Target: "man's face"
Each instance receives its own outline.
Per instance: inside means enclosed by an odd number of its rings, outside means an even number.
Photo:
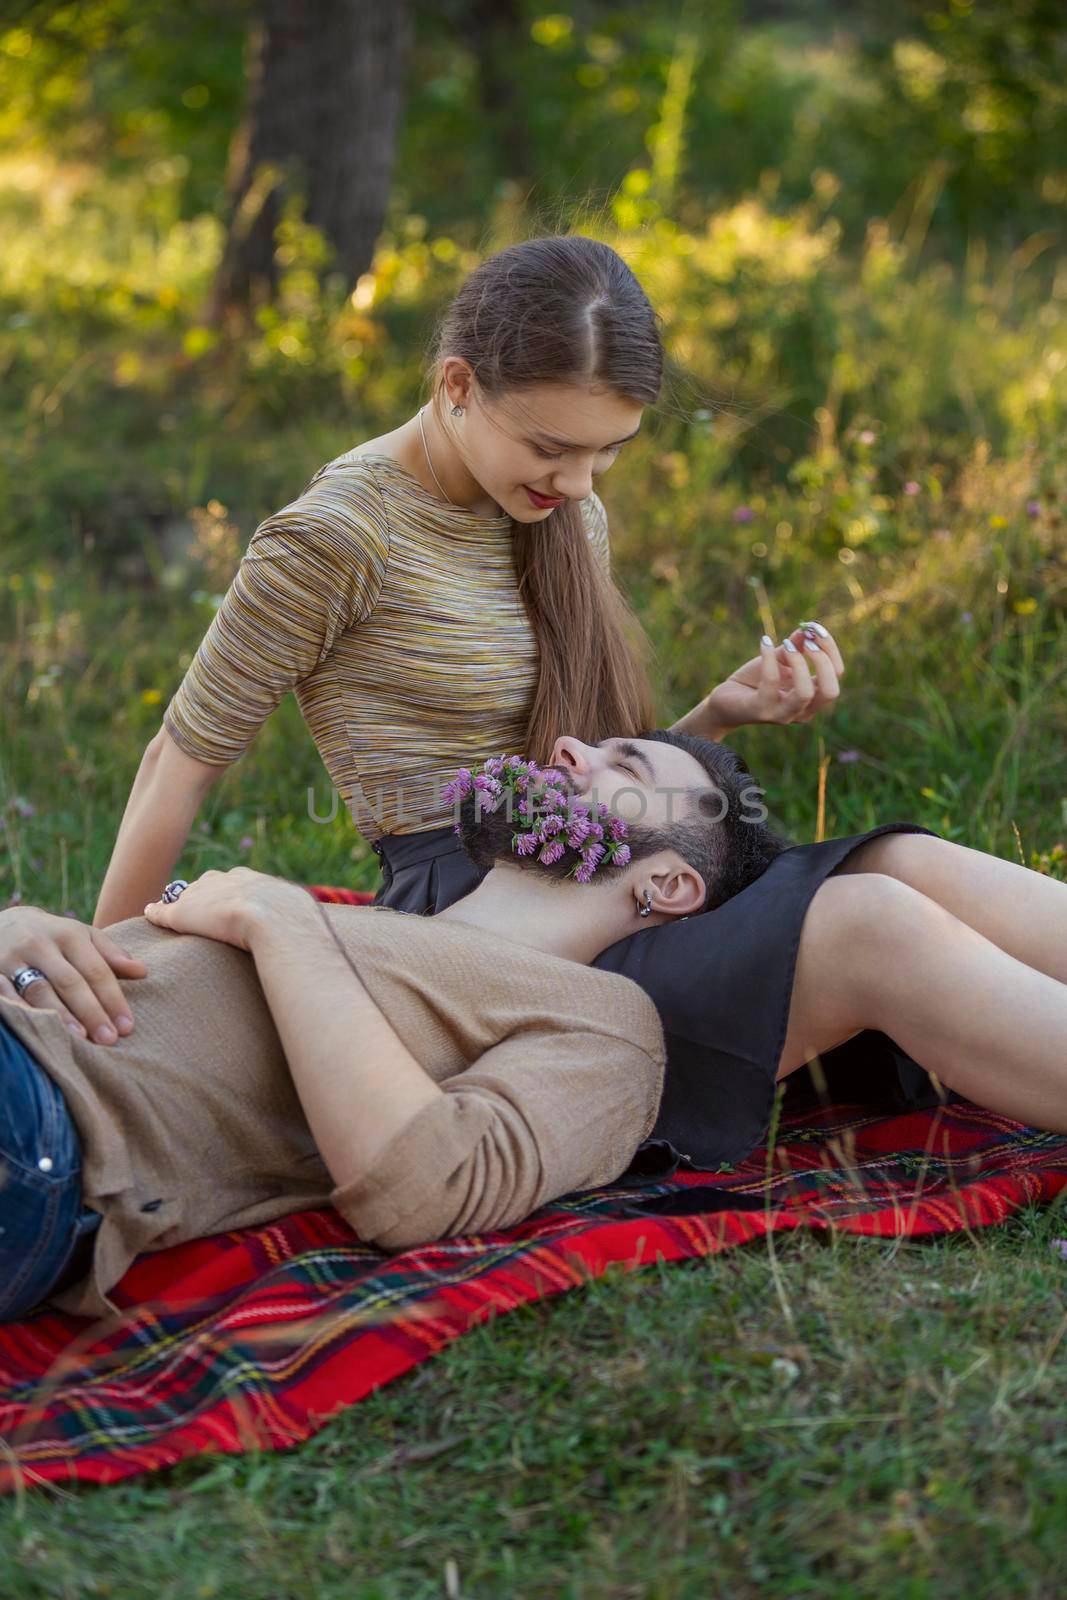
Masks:
[[[695,788],[709,788],[712,781],[702,765],[684,750],[658,741],[610,738],[591,746],[572,736],[561,736],[554,744],[549,765],[565,775],[571,796],[595,806],[598,802],[629,823],[661,828],[686,819],[691,814],[686,792]]]
[[[562,737],[554,744],[552,761],[543,768],[534,794],[540,792],[540,782],[562,793],[565,815],[574,818],[593,813],[592,819],[607,829],[609,818],[620,818],[626,825],[625,841],[630,861],[611,872],[595,872],[589,881],[625,883],[627,874],[642,861],[671,847],[668,835],[673,823],[683,823],[692,817],[691,788],[710,788],[710,778],[701,764],[679,748],[651,740],[610,739],[592,746],[574,738]],[[558,829],[551,830],[551,853],[541,858],[546,835],[527,852],[520,847],[528,829],[538,830],[554,808],[546,806],[524,818],[520,806],[522,797],[510,795],[493,809],[481,806],[476,789],[459,802],[458,829],[464,847],[476,864],[486,867],[523,857],[523,869],[556,880],[570,875],[597,841],[580,834],[561,851],[555,841],[567,836]],[[607,815],[597,819],[596,806],[604,806]]]

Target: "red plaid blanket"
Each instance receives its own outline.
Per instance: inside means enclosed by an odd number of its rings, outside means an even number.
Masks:
[[[0,1329],[0,1491],[47,1481],[116,1481],[202,1453],[288,1448],[319,1430],[332,1414],[414,1367],[472,1326],[524,1302],[565,1292],[619,1262],[626,1268],[710,1254],[776,1231],[805,1228],[883,1237],[947,1233],[991,1225],[1031,1202],[1049,1202],[1067,1183],[1067,1137],[1041,1133],[960,1100],[933,1110],[888,1117],[845,1103],[782,1117],[775,1141],[728,1174],[681,1171],[668,1180],[628,1180],[547,1205],[515,1229],[455,1239],[388,1257],[363,1244],[332,1208],[299,1213],[260,1229],[226,1233],[139,1257],[112,1296],[127,1311],[98,1323],[45,1311]],[[320,899],[359,903],[370,897],[314,885]]]

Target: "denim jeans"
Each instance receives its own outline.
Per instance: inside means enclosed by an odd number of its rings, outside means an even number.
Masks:
[[[81,1178],[81,1144],[63,1092],[0,1017],[0,1321],[11,1321],[35,1309],[62,1280],[82,1239],[100,1225],[101,1215],[83,1206]]]

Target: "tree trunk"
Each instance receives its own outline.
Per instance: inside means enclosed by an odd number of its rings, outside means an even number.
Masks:
[[[494,135],[503,176],[517,182],[531,179],[534,166],[528,133],[517,91],[517,71],[527,32],[527,24],[521,0],[468,0],[460,13],[460,29],[465,42],[478,61],[478,87],[484,113]]]
[[[319,228],[335,252],[334,266],[351,283],[369,268],[388,202],[410,40],[407,0],[265,0],[259,0],[259,15],[250,35],[246,110],[231,147],[228,186],[230,201],[226,244],[213,289],[213,320],[273,299],[277,284],[275,233],[286,197],[296,193],[303,198],[303,220]]]

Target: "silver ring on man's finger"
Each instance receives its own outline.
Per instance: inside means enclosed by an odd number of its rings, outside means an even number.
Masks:
[[[39,981],[47,981],[46,975],[39,969],[30,966],[24,966],[16,969],[13,973],[9,974],[10,980],[14,985],[21,999],[32,984]]]
[[[166,885],[161,897],[162,903],[172,903],[178,899],[183,891],[188,887],[188,880],[176,879]]]

